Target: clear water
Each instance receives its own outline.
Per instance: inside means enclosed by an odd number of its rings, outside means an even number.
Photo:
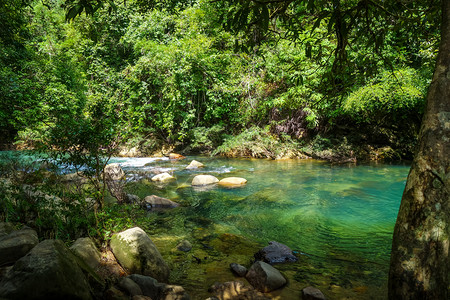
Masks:
[[[144,228],[156,244],[171,268],[171,281],[184,287],[194,299],[205,299],[211,295],[206,291],[215,281],[224,282],[238,279],[229,270],[229,263],[236,262],[249,267],[253,259],[253,254],[273,240],[288,245],[297,253],[300,262],[276,266],[288,280],[288,286],[269,295],[274,299],[300,299],[302,288],[312,285],[321,289],[328,299],[387,299],[386,286],[393,229],[409,169],[408,165],[371,164],[367,165],[336,165],[310,160],[284,160],[280,161],[199,157],[189,157],[180,161],[171,161],[165,158],[114,158],[110,161],[120,163],[127,174],[127,192],[143,197],[154,194],[168,198],[181,204],[179,208],[161,213],[150,213],[148,217],[152,225]],[[249,182],[244,186],[237,188],[226,188],[215,185],[201,188],[190,187],[193,177],[199,174],[211,174],[220,179],[231,176],[245,177]],[[160,172],[171,172],[177,179],[165,184],[152,183],[151,177]],[[187,253],[174,250],[176,246],[184,238],[193,244],[193,250]],[[185,170],[192,158],[201,161],[207,167],[196,170]]]
[[[409,166],[376,164],[370,165],[332,165],[328,163],[313,161],[284,160],[280,161],[240,159],[225,159],[198,157],[190,157],[181,161],[127,158],[118,158],[111,161],[121,163],[129,179],[128,191],[142,197],[153,194],[169,198],[180,203],[183,207],[169,214],[185,221],[170,229],[170,234],[195,239],[195,229],[202,226],[194,220],[206,220],[214,225],[212,230],[243,237],[264,245],[273,240],[286,244],[298,253],[300,260],[299,264],[278,266],[290,279],[291,295],[277,295],[283,299],[296,298],[296,290],[311,284],[321,287],[331,299],[342,297],[358,299],[384,299],[389,260],[392,234]],[[233,189],[216,186],[204,188],[195,188],[190,186],[193,177],[199,174],[210,174],[220,178],[235,176],[244,177],[249,181],[245,186]],[[172,172],[176,180],[164,185],[154,184],[149,180],[154,172]],[[193,158],[205,163],[207,168],[196,170],[184,170]]]

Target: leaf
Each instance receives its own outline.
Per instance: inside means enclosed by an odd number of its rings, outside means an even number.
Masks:
[[[78,14],[79,6],[80,5],[74,5],[76,6],[72,6],[69,10],[66,15],[66,21],[69,21],[74,19],[79,13]]]
[[[307,44],[306,42],[305,55],[307,58],[311,58],[312,56],[312,46],[310,42],[308,40]]]

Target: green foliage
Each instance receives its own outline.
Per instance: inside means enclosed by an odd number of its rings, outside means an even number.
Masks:
[[[213,152],[213,155],[221,155],[231,157],[242,157],[265,158],[269,158],[273,159],[278,158],[294,157],[300,155],[298,148],[298,144],[292,140],[289,136],[284,136],[280,139],[272,134],[267,130],[262,129],[258,127],[252,127],[245,130],[237,136],[230,136],[226,138],[224,143]]]
[[[343,104],[344,111],[357,120],[361,122],[391,124],[410,120],[414,116],[419,119],[423,112],[425,95],[429,82],[422,77],[418,72],[410,68],[403,68],[393,72],[385,71],[371,81],[366,85],[355,90],[347,97]]]

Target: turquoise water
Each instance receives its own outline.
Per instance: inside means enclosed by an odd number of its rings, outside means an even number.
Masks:
[[[200,157],[190,157],[180,161],[171,161],[165,158],[113,158],[110,162],[120,163],[127,175],[127,192],[143,197],[154,194],[168,198],[181,204],[180,208],[166,212],[148,215],[154,227],[146,229],[170,265],[172,272],[171,281],[185,287],[194,299],[204,299],[208,297],[207,288],[216,281],[223,282],[236,279],[227,266],[231,261],[249,266],[255,252],[272,240],[288,245],[296,252],[299,259],[299,263],[276,266],[290,282],[287,287],[270,295],[275,299],[299,299],[302,288],[312,285],[320,288],[329,299],[386,299],[386,286],[393,229],[409,169],[408,165],[369,164],[365,165],[337,165],[311,160],[261,160]],[[240,188],[226,188],[215,185],[196,189],[190,185],[194,176],[199,174],[210,174],[220,179],[232,176],[245,177],[249,182]],[[169,172],[177,178],[165,184],[152,183],[151,177],[160,172]],[[181,239],[188,239],[195,246],[190,253],[182,253],[172,250]],[[193,158],[207,166],[197,170],[185,170]],[[203,262],[196,263],[199,256]]]
[[[310,160],[303,161],[293,160],[272,161],[268,160],[226,159],[199,157],[190,157],[181,161],[117,158],[112,161],[121,163],[129,179],[128,191],[142,197],[153,194],[169,198],[182,204],[183,208],[177,212],[180,218],[192,220],[205,218],[218,225],[226,232],[246,237],[264,244],[273,240],[283,243],[294,249],[309,267],[305,269],[293,268],[295,280],[319,284],[349,288],[365,286],[385,286],[388,269],[392,234],[409,166],[376,164],[366,165],[336,165]],[[205,188],[195,188],[190,186],[193,177],[199,174],[210,174],[220,178],[235,176],[244,177],[249,181],[245,186],[233,189],[216,186]],[[171,172],[177,179],[165,185],[151,183],[150,179],[154,172]],[[184,170],[193,158],[205,163],[207,168],[196,170]],[[316,278],[309,273],[314,269],[317,274]]]

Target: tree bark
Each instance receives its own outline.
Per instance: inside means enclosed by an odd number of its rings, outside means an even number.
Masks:
[[[407,181],[394,230],[389,277],[389,299],[440,299],[444,300],[449,299],[449,274],[450,268],[449,251],[450,181],[450,23],[450,0],[441,0],[442,11],[441,42],[434,74],[427,96],[427,104],[419,136],[419,145]]]

